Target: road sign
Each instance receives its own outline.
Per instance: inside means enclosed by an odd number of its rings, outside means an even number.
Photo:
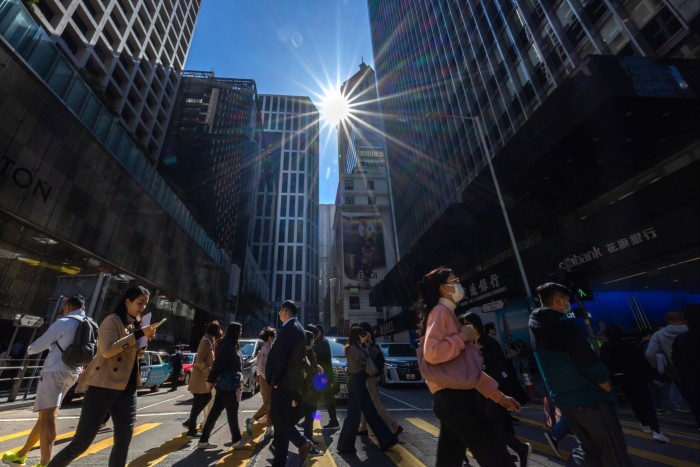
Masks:
[[[483,313],[496,311],[504,308],[505,304],[502,300],[496,300],[482,305],[481,308]]]
[[[15,319],[15,325],[22,327],[37,328],[41,327],[44,323],[44,319],[42,317],[31,315],[16,314]]]

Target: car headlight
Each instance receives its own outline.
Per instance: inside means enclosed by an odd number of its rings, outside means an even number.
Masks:
[[[394,363],[385,362],[385,367],[391,369],[396,369],[397,367],[398,366]]]

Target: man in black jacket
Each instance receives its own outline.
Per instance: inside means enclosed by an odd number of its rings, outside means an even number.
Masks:
[[[339,427],[339,423],[337,419],[335,400],[335,392],[333,386],[335,380],[335,376],[333,371],[331,350],[329,340],[325,338],[323,325],[317,324],[316,327],[317,331],[315,336],[314,349],[318,363],[323,369],[328,381],[328,385],[322,390],[322,396],[329,415],[329,422],[322,428],[330,429]]]
[[[287,300],[282,305],[279,311],[279,317],[283,324],[278,331],[277,337],[269,353],[265,377],[268,384],[272,387],[270,415],[274,425],[274,436],[272,445],[274,453],[273,467],[282,467],[286,464],[288,449],[290,440],[299,449],[300,465],[303,464],[312,447],[311,441],[302,436],[295,426],[300,417],[301,396],[304,388],[304,365],[306,336],[303,328],[296,317],[298,309],[293,301]]]

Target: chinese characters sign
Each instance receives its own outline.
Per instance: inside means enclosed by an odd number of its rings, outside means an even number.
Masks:
[[[566,257],[559,263],[559,267],[563,269],[570,268],[592,261],[596,260],[606,255],[611,255],[627,249],[632,248],[644,243],[652,241],[658,238],[655,227],[648,227],[639,232],[635,232],[626,236],[606,242],[603,248],[595,245],[588,251],[578,254],[573,254]]]

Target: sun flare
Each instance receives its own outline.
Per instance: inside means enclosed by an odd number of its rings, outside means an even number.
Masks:
[[[321,118],[330,125],[334,127],[344,120],[348,118],[350,113],[350,105],[347,99],[336,89],[331,89],[326,92],[320,105]]]

